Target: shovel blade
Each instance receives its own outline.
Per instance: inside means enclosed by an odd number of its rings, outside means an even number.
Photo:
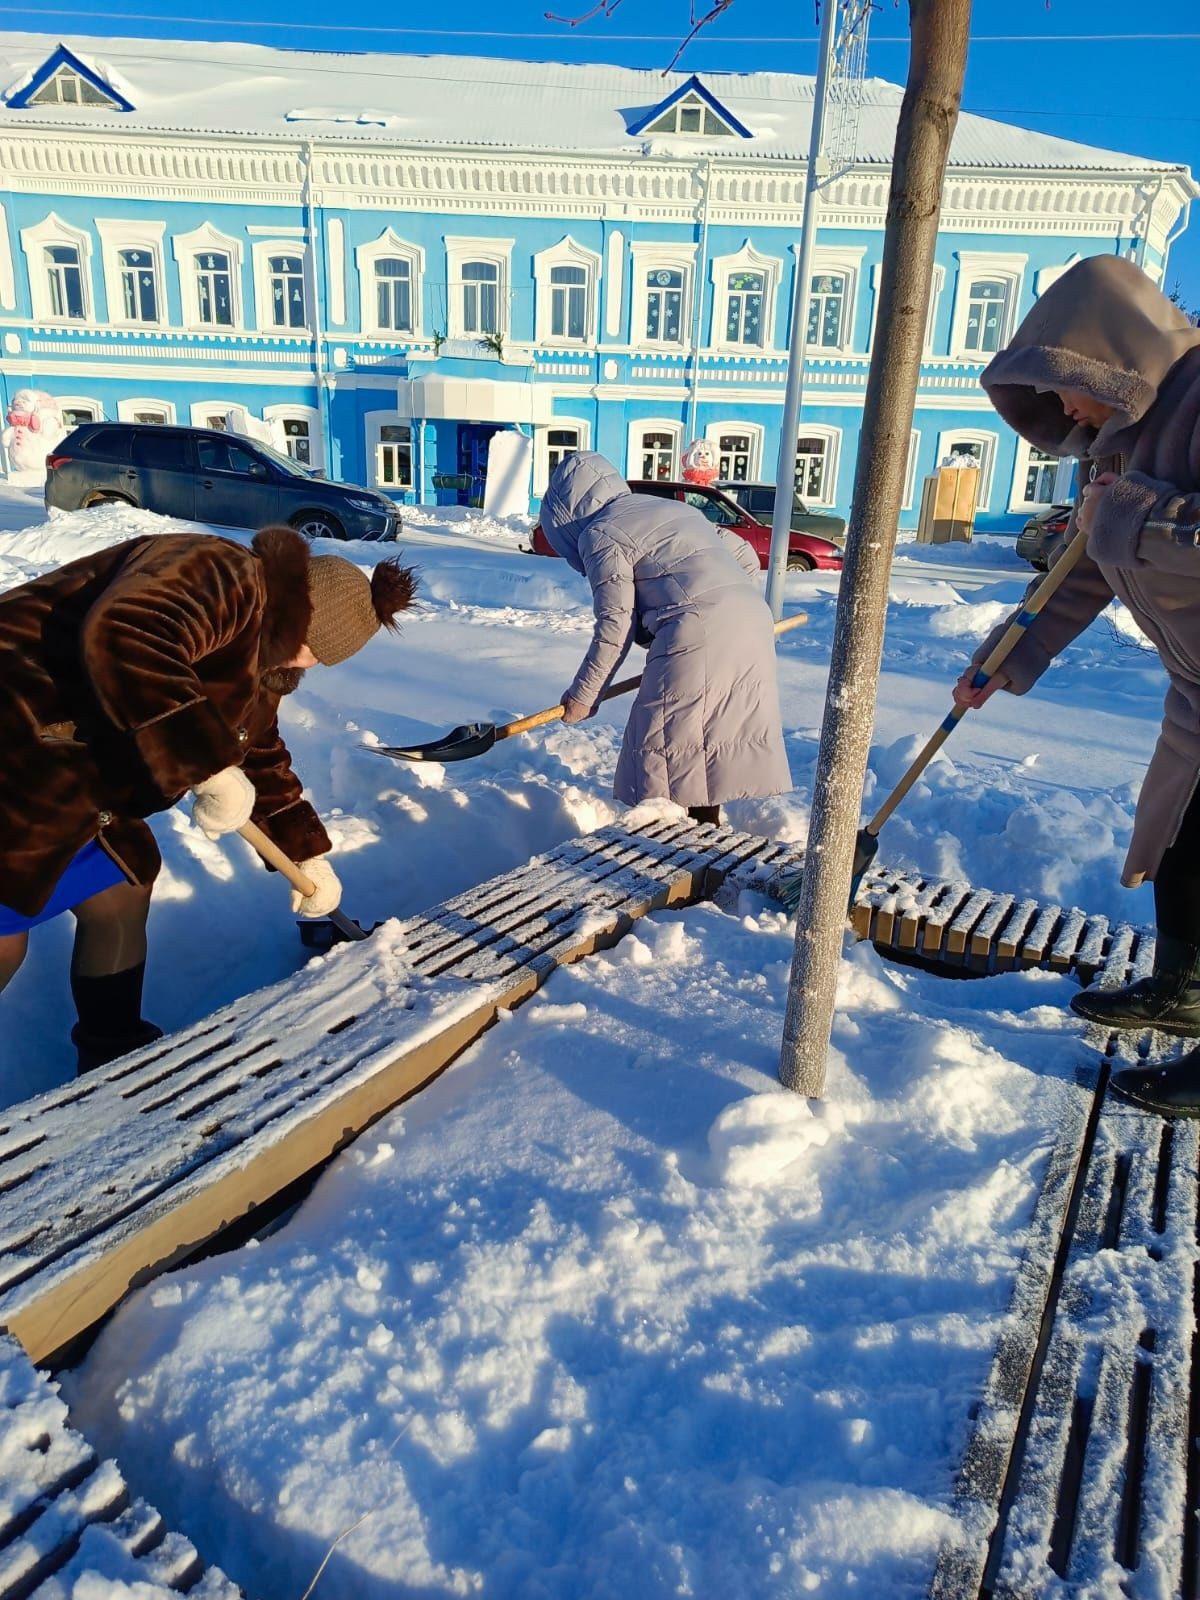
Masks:
[[[495,724],[478,722],[459,726],[440,739],[425,744],[408,747],[384,746],[367,746],[376,753],[398,760],[450,763],[474,758],[487,752],[495,744],[497,731]]]

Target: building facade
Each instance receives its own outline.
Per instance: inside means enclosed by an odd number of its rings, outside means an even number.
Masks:
[[[778,74],[692,76],[442,57],[345,57],[162,41],[72,41],[10,33],[0,44],[0,376],[5,404],[19,387],[51,391],[68,416],[221,425],[233,407],[277,425],[292,455],[340,479],[371,484],[408,503],[479,499],[493,432],[514,427],[533,438],[532,506],[567,450],[596,448],[634,477],[677,476],[682,448],[701,435],[715,444],[722,477],[774,481],[791,327],[813,80]],[[981,464],[978,527],[1008,529],[1054,498],[1056,463],[1017,441],[988,406],[977,376],[1046,285],[1084,254],[1122,252],[1166,284],[1168,250],[1197,191],[1188,171],[963,116],[948,170],[901,525],[915,525],[922,477],[949,454],[970,452]],[[872,339],[898,88],[868,80],[853,161],[823,190],[805,311],[809,345],[795,458],[798,489],[813,506],[848,510]]]

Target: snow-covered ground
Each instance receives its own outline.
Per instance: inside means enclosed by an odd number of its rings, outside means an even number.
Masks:
[[[811,1107],[775,1080],[792,932],[779,912],[748,896],[735,916],[708,906],[648,918],[612,952],[563,971],[429,1088],[338,1159],[288,1225],[259,1244],[162,1279],[130,1300],[66,1384],[76,1423],[201,1550],[256,1596],[299,1597],[345,1529],[314,1593],[356,1597],[627,1597],[919,1596],[945,1532],[952,1479],[1003,1319],[1064,1090],[1084,1049],[1066,1005],[1072,981],[1041,972],[959,983],[883,964],[869,946],[847,949],[825,1103]],[[448,767],[395,765],[370,749],[555,704],[590,633],[587,586],[562,564],[524,554],[525,524],[432,510],[409,514],[402,543],[421,570],[423,602],[398,639],[380,637],[343,668],[313,671],[285,709],[285,734],[317,808],[330,820],[348,912],[364,922],[413,912],[619,815],[608,794],[625,708],[506,742],[478,761]],[[1149,891],[1121,892],[1118,871],[1163,695],[1162,671],[1126,615],[1113,609],[1062,657],[1030,699],[1001,696],[966,722],[882,834],[882,860],[1149,922]],[[153,907],[146,1015],[172,1028],[293,970],[302,959],[283,889],[238,842],[209,843],[179,810],[155,821],[166,866]],[[1004,539],[897,551],[867,807],[880,799],[945,712],[950,687],[974,641],[1017,600],[1031,574]],[[794,575],[786,603],[811,619],[779,644],[782,703],[795,788],[787,796],[728,807],[736,827],[803,840],[838,578]],[[1,1001],[0,1100],[11,1102],[69,1077],[68,917],[37,931],[27,965]],[[43,521],[36,498],[7,490],[0,504],[2,587],[112,540],[177,525],[116,508]],[[335,547],[368,564],[379,547]]]

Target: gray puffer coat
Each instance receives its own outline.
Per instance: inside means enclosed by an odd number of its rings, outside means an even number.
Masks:
[[[595,615],[593,640],[567,693],[577,702],[594,706],[635,640],[649,646],[645,672],[626,729],[613,786],[616,799],[629,804],[666,797],[683,806],[711,806],[739,797],[764,796],[791,788],[779,713],[772,617],[760,593],[758,559],[746,541],[709,523],[699,511],[673,500],[633,494],[615,468],[601,455],[584,452],[569,455],[556,470],[541,505],[541,525],[552,547],[591,582]]]
[[[1091,470],[1119,474],[1100,496],[1091,520],[1086,553],[1004,663],[1014,693],[1026,692],[1058,653],[1117,595],[1155,645],[1170,681],[1159,740],[1140,794],[1123,880],[1129,887],[1153,878],[1166,848],[1174,839],[1200,773],[1200,332],[1134,263],[1114,255],[1080,261],[1053,284],[1029,312],[1008,346],[986,367],[981,380],[999,414],[1022,436],[1045,452],[1079,456],[1085,483]],[[1078,391],[1114,409],[1099,431],[1067,417],[1056,391]],[[975,655],[981,661],[1002,632],[999,628]]]

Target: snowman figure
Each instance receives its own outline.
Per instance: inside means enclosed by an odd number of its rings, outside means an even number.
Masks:
[[[22,388],[14,393],[6,415],[7,426],[0,432],[0,443],[5,451],[10,479],[43,481],[45,476],[45,458],[65,436],[67,432],[58,403],[48,392]]]
[[[682,474],[684,481],[708,486],[718,477],[718,466],[716,452],[710,441],[700,438],[688,445],[682,456]]]

